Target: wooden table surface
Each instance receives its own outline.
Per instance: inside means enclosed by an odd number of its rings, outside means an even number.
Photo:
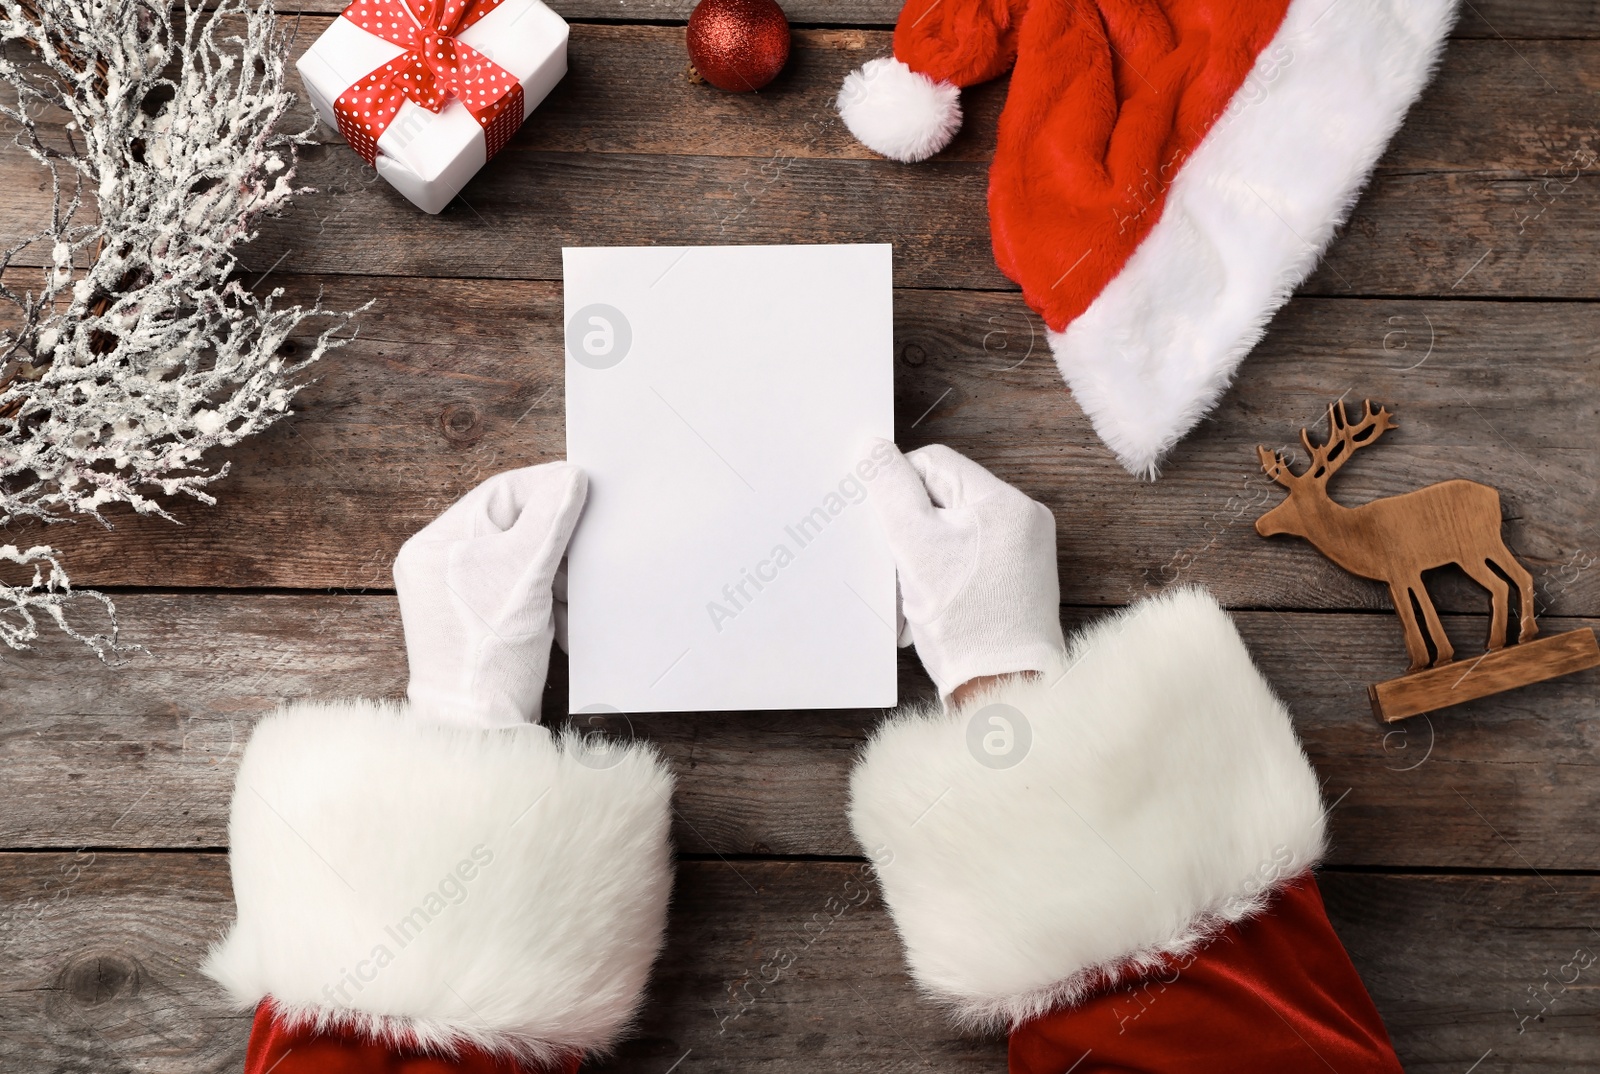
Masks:
[[[325,362],[288,421],[236,452],[216,508],[177,503],[181,526],[119,513],[111,532],[89,524],[51,529],[76,582],[113,592],[129,639],[151,652],[110,670],[58,635],[0,661],[0,1069],[19,1072],[238,1071],[249,1024],[196,969],[231,914],[225,809],[250,723],[282,699],[403,692],[405,659],[388,566],[401,540],[487,474],[563,455],[560,262],[562,244],[892,242],[895,248],[897,429],[902,446],[948,442],[1054,508],[1058,521],[1064,615],[1070,625],[1176,583],[1205,583],[1233,610],[1263,669],[1286,699],[1333,808],[1323,888],[1333,917],[1411,1072],[1600,1070],[1600,726],[1594,670],[1385,729],[1369,715],[1364,686],[1403,670],[1402,634],[1381,587],[1342,574],[1301,541],[1259,539],[1251,523],[1280,494],[1258,471],[1253,445],[1284,443],[1342,393],[1389,402],[1402,427],[1340,475],[1335,494],[1349,504],[1452,477],[1475,477],[1501,489],[1508,542],[1534,572],[1546,632],[1600,622],[1600,273],[1600,6],[1593,0],[1469,0],[1438,77],[1409,117],[1324,264],[1277,317],[1219,407],[1173,454],[1159,483],[1136,482],[1115,465],[1059,382],[1037,322],[991,260],[983,196],[1004,84],[967,93],[968,124],[947,153],[916,168],[875,159],[844,132],[830,104],[845,71],[889,49],[894,0],[794,0],[795,50],[787,72],[761,95],[731,96],[684,80],[683,0],[554,0],[572,24],[570,74],[507,147],[437,219],[409,207],[328,130],[303,156],[302,179],[317,188],[245,252],[252,282],[347,308],[374,299],[357,341]],[[1002,1071],[1004,1042],[960,1035],[911,988],[890,921],[878,900],[833,917],[828,906],[862,867],[844,818],[847,769],[876,712],[666,715],[633,720],[676,766],[679,872],[668,943],[639,1030],[601,1070],[632,1071]],[[36,169],[9,146],[0,155],[0,237],[31,231],[49,193]],[[1449,576],[1435,590],[1460,650],[1475,653],[1487,628],[1487,595]],[[295,0],[299,51],[338,13],[337,0]],[[914,659],[901,659],[903,696],[930,691]],[[564,664],[558,654],[546,712],[565,711]]]

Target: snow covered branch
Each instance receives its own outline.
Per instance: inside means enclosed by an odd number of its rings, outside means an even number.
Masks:
[[[90,647],[104,660],[110,654],[130,647],[117,644],[115,609],[110,597],[93,591],[73,591],[52,549],[45,546],[37,546],[24,550],[8,544],[0,546],[0,561],[32,568],[31,585],[0,587],[0,641],[14,649],[26,648],[38,635],[38,615],[44,615],[66,634]],[[112,626],[109,633],[85,635],[74,628],[66,618],[66,605],[76,597],[92,598],[102,604]]]
[[[209,12],[187,1],[174,11],[165,0],[0,0],[0,80],[12,93],[0,102],[0,122],[17,131],[16,142],[49,176],[54,197],[42,228],[0,253],[0,349],[0,525],[27,518],[51,522],[85,514],[109,526],[101,511],[114,503],[171,519],[160,498],[180,495],[214,503],[206,488],[229,470],[207,452],[230,447],[284,417],[309,365],[340,344],[351,314],[276,304],[282,289],[258,296],[239,280],[238,247],[255,239],[260,218],[283,210],[294,194],[295,151],[310,133],[284,134],[276,129],[293,99],[283,83],[287,44],[269,3],[222,0]],[[16,649],[34,637],[30,609],[43,609],[66,630],[59,599],[71,593],[54,552],[42,546],[21,554],[9,546],[11,560],[49,563],[50,574],[29,584],[0,585],[0,610],[27,627],[0,630],[0,641]],[[314,345],[297,354],[287,341],[310,318],[322,325]],[[24,288],[22,262],[43,263],[37,287]]]

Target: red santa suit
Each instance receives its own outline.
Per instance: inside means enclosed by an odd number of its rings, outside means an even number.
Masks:
[[[1047,509],[950,450],[932,447],[905,457],[894,451],[872,487],[899,573],[907,630],[942,699],[902,710],[876,731],[851,781],[850,823],[875,866],[917,984],[968,1027],[1010,1030],[1010,1069],[1020,1074],[1230,1072],[1399,1070],[1380,1020],[1326,918],[1310,871],[1324,850],[1324,815],[1318,787],[1280,703],[1260,676],[1228,618],[1203,591],[1178,590],[1111,617],[1067,644],[1059,628],[1053,516]],[[627,1030],[662,942],[672,865],[668,835],[672,778],[656,753],[641,744],[604,748],[533,724],[557,617],[551,582],[583,499],[582,474],[556,463],[491,478],[409,542],[395,566],[412,672],[407,702],[293,703],[259,723],[241,761],[229,828],[237,920],[204,967],[254,1019],[246,1074],[568,1074]]]
[[[292,703],[259,722],[241,759],[228,832],[237,920],[203,967],[242,1009],[255,1009],[246,1074],[572,1074],[584,1055],[604,1052],[631,1023],[662,941],[672,872],[669,769],[651,748],[555,736],[536,722],[555,625],[554,574],[584,499],[583,474],[566,464],[547,464],[492,477],[406,544],[395,569],[412,670],[407,702]]]
[[[900,572],[907,628],[945,701],[904,707],[875,732],[851,780],[850,818],[855,835],[874,865],[917,985],[965,1027],[1009,1031],[1012,1074],[1278,1074],[1285,1071],[1398,1072],[1400,1068],[1380,1018],[1325,915],[1312,871],[1326,848],[1321,792],[1283,706],[1260,675],[1228,616],[1202,589],[1177,589],[1105,618],[1065,645],[1057,625],[1054,529],[1048,510],[950,450],[934,446],[885,471],[874,490]],[[988,683],[969,695],[957,685],[974,679]]]

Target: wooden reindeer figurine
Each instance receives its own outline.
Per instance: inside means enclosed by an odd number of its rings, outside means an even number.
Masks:
[[[1299,434],[1312,463],[1302,475],[1294,475],[1285,459],[1261,446],[1257,450],[1266,474],[1289,491],[1288,499],[1259,518],[1255,527],[1262,536],[1289,534],[1306,538],[1326,556],[1349,572],[1386,583],[1404,628],[1411,672],[1429,666],[1427,641],[1434,642],[1434,666],[1450,663],[1455,655],[1422,580],[1422,572],[1454,563],[1492,594],[1493,612],[1487,647],[1497,651],[1507,643],[1510,588],[1502,574],[1514,581],[1520,598],[1520,641],[1536,636],[1533,578],[1502,543],[1500,497],[1494,488],[1467,480],[1451,480],[1351,508],[1335,503],[1327,493],[1327,482],[1353,455],[1398,425],[1385,408],[1374,412],[1368,400],[1360,420],[1352,425],[1342,400],[1328,405],[1329,435],[1324,445],[1313,445],[1305,428]],[[1426,624],[1426,635],[1417,620],[1418,608]]]
[[[1304,538],[1335,563],[1354,574],[1386,583],[1403,627],[1410,664],[1407,676],[1368,688],[1374,710],[1382,719],[1393,720],[1600,664],[1600,650],[1592,630],[1583,629],[1528,645],[1537,633],[1533,577],[1503,544],[1499,493],[1492,487],[1466,480],[1451,480],[1351,508],[1336,503],[1328,496],[1327,481],[1362,447],[1369,446],[1397,424],[1387,410],[1364,403],[1361,418],[1352,424],[1342,399],[1328,406],[1329,435],[1323,444],[1314,446],[1306,428],[1299,435],[1311,462],[1298,476],[1281,455],[1258,446],[1257,453],[1266,474],[1289,491],[1286,500],[1257,519],[1256,530],[1265,538],[1287,533]],[[1454,563],[1492,594],[1492,614],[1486,651],[1465,673],[1450,668],[1455,654],[1422,579],[1423,572]],[[1507,652],[1511,585],[1519,594],[1519,646]]]

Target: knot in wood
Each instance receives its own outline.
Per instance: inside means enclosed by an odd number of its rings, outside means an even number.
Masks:
[[[97,1006],[118,998],[137,996],[141,985],[141,973],[138,963],[120,954],[95,954],[84,954],[74,959],[63,971],[60,982],[62,990],[76,1002],[85,1006]]]
[[[470,443],[482,436],[482,425],[477,408],[468,404],[450,404],[442,411],[439,420],[441,429],[446,439],[453,443]]]

